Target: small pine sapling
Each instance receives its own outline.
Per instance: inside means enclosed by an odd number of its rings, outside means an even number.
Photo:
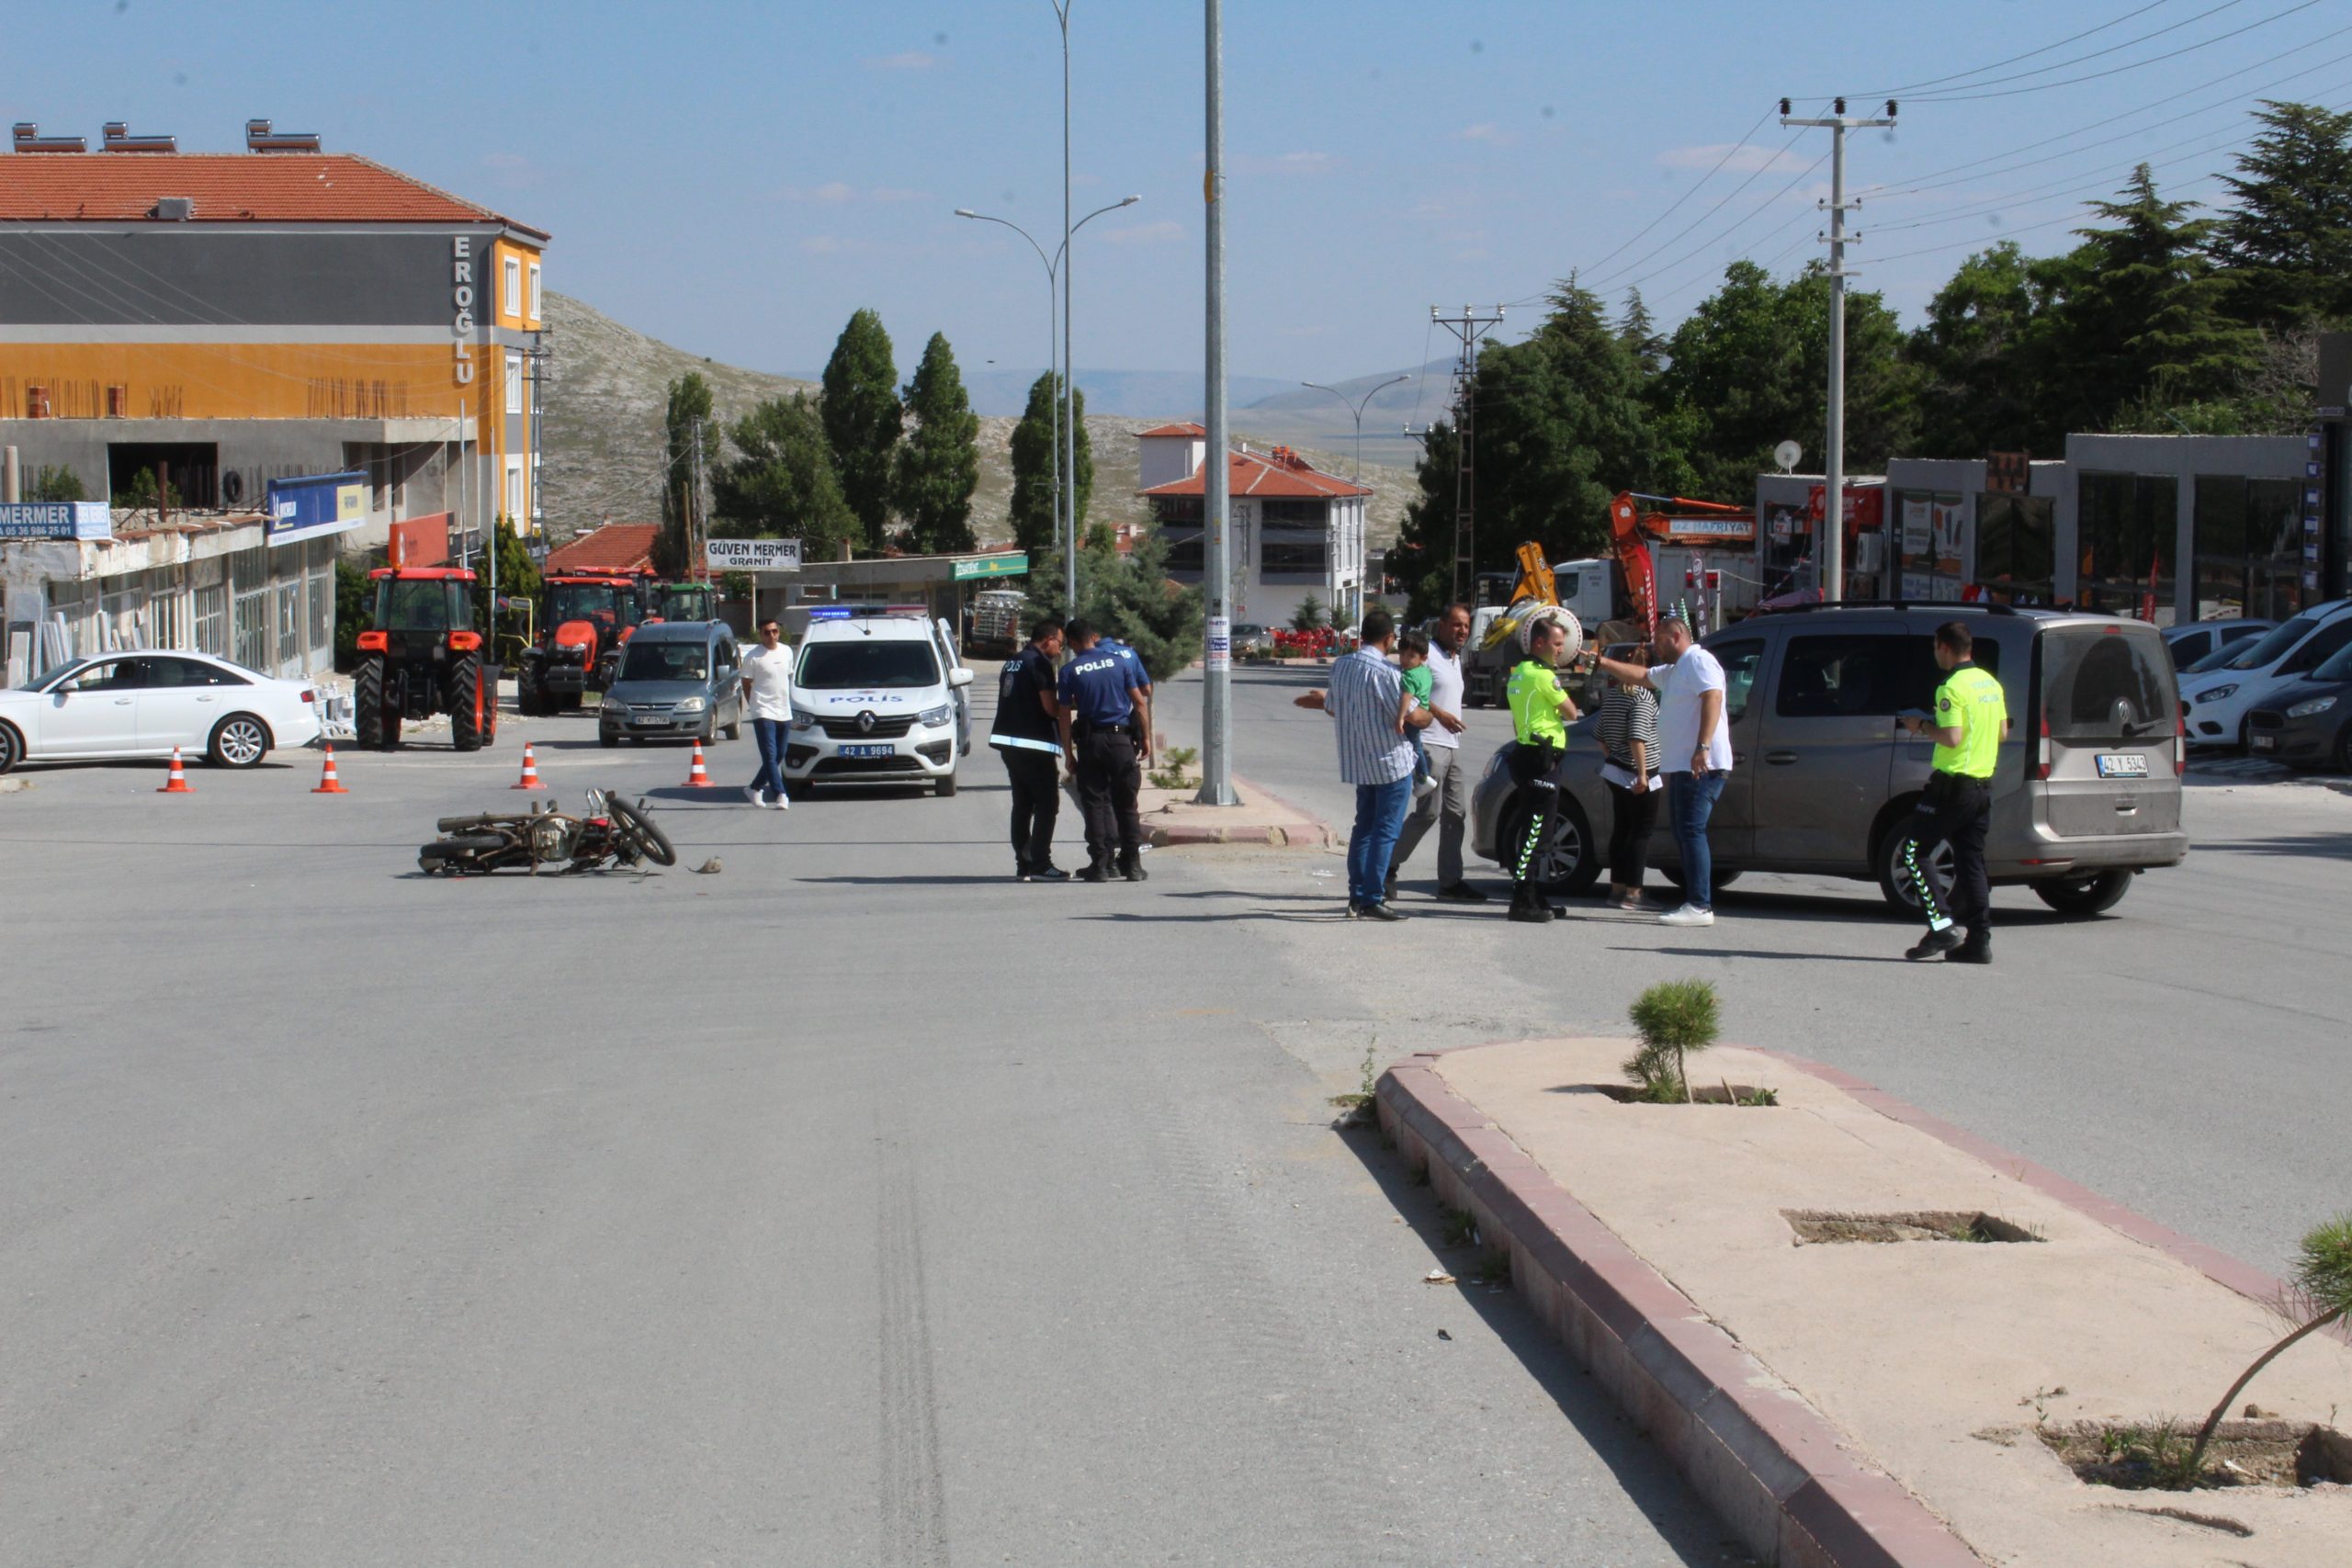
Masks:
[[[1628,1012],[1641,1046],[1624,1069],[1653,1099],[1687,1103],[1690,1099],[1686,1056],[1716,1044],[1720,1025],[1719,1000],[1713,983],[1696,978],[1659,982],[1642,993]]]
[[[2238,1395],[2267,1364],[2305,1337],[2352,1315],[2352,1212],[2335,1217],[2308,1232],[2300,1245],[2290,1293],[2305,1321],[2262,1353],[2238,1378],[2203,1422],[2183,1468],[2191,1483],[2201,1472],[2202,1458],[2218,1427]]]

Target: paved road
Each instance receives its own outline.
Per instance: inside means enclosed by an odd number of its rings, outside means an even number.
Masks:
[[[313,797],[314,758],[234,777],[198,769],[194,797],[157,796],[153,768],[51,770],[0,801],[0,879],[14,914],[0,1088],[0,1564],[1102,1563],[1107,1562],[1700,1564],[1736,1561],[1719,1528],[1504,1292],[1423,1285],[1429,1269],[1469,1262],[1373,1134],[1330,1132],[1327,1097],[1414,1032],[1384,1025],[1385,995],[1231,914],[1285,904],[1235,879],[1323,889],[1285,863],[1243,865],[1158,853],[1148,886],[1040,888],[1007,882],[1000,773],[983,754],[960,796],[811,801],[786,815],[678,791],[680,752],[598,752],[576,718],[514,727],[492,754],[343,755],[349,797]],[[441,882],[413,876],[413,848],[437,815],[507,805],[523,732],[561,798],[605,781],[652,793],[689,865],[721,856],[720,875]],[[748,773],[749,741],[714,748],[717,776]],[[1335,950],[1363,933],[1315,924]]]
[[[2245,1259],[2278,1270],[2307,1226],[2352,1201],[2352,970],[2344,963],[2352,919],[2352,799],[2329,782],[2228,767],[2194,770],[2184,814],[2196,847],[2184,866],[2144,875],[2109,918],[2062,920],[2025,889],[1996,890],[1996,966],[1989,972],[1902,963],[1914,932],[1890,918],[1873,884],[1751,874],[1720,895],[1714,928],[1681,933],[1581,904],[1570,923],[1529,929],[1432,901],[1434,841],[1407,869],[1405,906],[1427,917],[1390,934],[1336,939],[1276,928],[1295,962],[1391,998],[1383,1037],[1401,1046],[1581,1029],[1622,1032],[1624,1006],[1649,983],[1687,974],[1718,980],[1732,1037],[1826,1060]],[[1350,819],[1352,795],[1339,784],[1325,716],[1289,704],[1320,677],[1298,667],[1243,671],[1236,683],[1238,770],[1338,825]],[[1160,728],[1197,732],[1197,675],[1163,693]],[[1465,745],[1478,766],[1509,734],[1507,715],[1474,709]],[[1428,985],[1389,989],[1400,942]],[[1302,874],[1270,867],[1251,886],[1306,889]],[[1311,881],[1336,900],[1343,885]]]

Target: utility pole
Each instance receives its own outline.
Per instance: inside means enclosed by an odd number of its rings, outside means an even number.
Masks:
[[[1444,315],[1441,307],[1431,307],[1431,321],[1447,327],[1461,342],[1455,374],[1455,426],[1458,450],[1453,590],[1455,599],[1470,603],[1476,584],[1475,543],[1475,382],[1477,343],[1504,319],[1504,307],[1496,305],[1491,315],[1480,314],[1465,304],[1458,316]]]
[[[1225,355],[1221,85],[1221,0],[1205,0],[1205,163],[1204,181],[1205,244],[1204,528],[1204,626],[1202,760],[1203,780],[1196,802],[1212,806],[1238,805],[1231,780],[1231,549],[1228,525],[1230,477]]]
[[[1833,116],[1826,118],[1792,118],[1790,98],[1780,99],[1781,123],[1783,127],[1825,128],[1832,131],[1832,190],[1828,200],[1831,303],[1828,342],[1826,468],[1819,557],[1823,579],[1821,589],[1824,603],[1837,603],[1844,598],[1843,522],[1844,465],[1843,452],[1845,322],[1848,270],[1844,264],[1844,246],[1856,237],[1846,234],[1843,217],[1849,207],[1859,209],[1860,200],[1849,203],[1845,198],[1845,139],[1849,130],[1894,127],[1897,101],[1885,100],[1883,118],[1854,118],[1847,116],[1844,97],[1833,99]]]
[[[1053,0],[1061,32],[1063,92],[1064,235],[1060,255],[1062,321],[1062,351],[1066,374],[1059,392],[1067,401],[1062,424],[1061,494],[1065,518],[1064,527],[1066,615],[1078,615],[1077,563],[1079,544],[1076,511],[1075,423],[1077,418],[1071,314],[1072,235],[1069,28],[1069,12],[1074,0]]]
[[[685,577],[690,582],[706,557],[701,536],[707,531],[703,514],[703,443],[701,437],[702,419],[697,414],[692,421],[692,456],[691,501],[686,515],[688,558],[685,564]]]

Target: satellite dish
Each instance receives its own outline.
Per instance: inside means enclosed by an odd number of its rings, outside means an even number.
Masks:
[[[1774,460],[1781,473],[1792,473],[1804,452],[1801,445],[1793,440],[1784,440],[1776,446],[1773,453]]]

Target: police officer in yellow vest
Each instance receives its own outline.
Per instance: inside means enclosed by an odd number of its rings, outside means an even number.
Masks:
[[[1528,642],[1529,658],[1514,668],[1506,687],[1517,742],[1507,764],[1517,787],[1512,804],[1512,816],[1524,809],[1526,825],[1519,841],[1506,846],[1507,864],[1513,878],[1509,919],[1539,923],[1552,919],[1555,914],[1534,876],[1540,849],[1549,833],[1560,793],[1553,773],[1566,745],[1566,725],[1579,716],[1571,696],[1560,687],[1555,665],[1566,643],[1566,627],[1555,620],[1546,620],[1534,626]]]
[[[1973,663],[1973,638],[1965,625],[1956,621],[1940,626],[1935,633],[1935,658],[1948,676],[1937,692],[1933,715],[1901,719],[1910,733],[1933,737],[1932,776],[1918,807],[1921,815],[1908,829],[1903,853],[1928,923],[1928,934],[1905,954],[1916,961],[1949,954],[1949,962],[1990,963],[1989,888],[1984,856],[1998,745],[2008,735],[2009,724],[2000,682]],[[1947,908],[1940,907],[1921,853],[1939,840],[1951,844],[1953,880]]]

